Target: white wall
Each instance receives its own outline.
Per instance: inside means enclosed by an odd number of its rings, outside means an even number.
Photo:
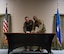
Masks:
[[[59,10],[61,14],[64,14],[64,0],[5,0],[0,0],[0,14],[4,14],[5,12],[6,3],[8,3],[8,13],[10,13],[12,17],[12,32],[23,32],[23,29],[22,29],[24,21],[24,17],[27,16],[28,16],[32,19],[33,16],[35,15],[39,18],[43,19],[46,27],[46,31],[47,33],[51,33],[53,28],[53,18],[55,13],[56,15],[57,7],[57,1],[58,1],[59,5],[58,6],[59,6]]]

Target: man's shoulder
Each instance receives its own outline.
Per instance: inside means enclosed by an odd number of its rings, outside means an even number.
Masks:
[[[43,19],[38,19],[39,22],[44,23]]]
[[[29,21],[34,21],[30,19]]]
[[[29,22],[33,22],[33,20],[29,20]]]
[[[26,25],[26,22],[24,22],[24,25]]]

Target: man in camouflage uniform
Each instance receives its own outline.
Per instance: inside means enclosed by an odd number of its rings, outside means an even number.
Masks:
[[[26,33],[31,33],[33,26],[33,21],[29,19],[28,15],[27,17],[26,15],[25,20],[23,27],[23,31]],[[31,50],[32,46],[29,46],[29,50],[32,51],[32,48]],[[27,46],[25,46],[25,50],[27,50]]]
[[[35,16],[33,16],[34,22],[34,31],[34,32],[38,33],[37,32],[40,33],[45,33],[46,29],[45,28],[44,22],[40,19],[39,19]],[[35,31],[36,30],[36,26],[37,28],[38,26],[37,31]]]
[[[27,32],[31,33],[33,26],[33,21],[29,19],[28,15],[27,17],[26,15],[25,20],[23,28],[23,30],[26,34]]]
[[[33,32],[38,33],[45,33],[46,30],[45,27],[43,20],[42,22],[41,19],[39,19],[35,16],[33,16],[34,23]],[[35,51],[40,51],[40,47],[37,47],[39,48]]]

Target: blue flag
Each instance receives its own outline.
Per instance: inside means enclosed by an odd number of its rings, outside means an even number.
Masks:
[[[58,8],[57,10],[56,21],[56,31],[58,42],[61,46],[62,44],[62,40],[61,35],[60,24],[60,16]]]

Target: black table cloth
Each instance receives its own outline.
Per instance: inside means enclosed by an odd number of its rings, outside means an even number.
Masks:
[[[55,34],[56,33],[3,33],[7,36],[8,42],[8,54],[14,49],[19,47],[26,46],[40,46],[45,49],[49,52],[51,52],[51,46],[52,40]]]

